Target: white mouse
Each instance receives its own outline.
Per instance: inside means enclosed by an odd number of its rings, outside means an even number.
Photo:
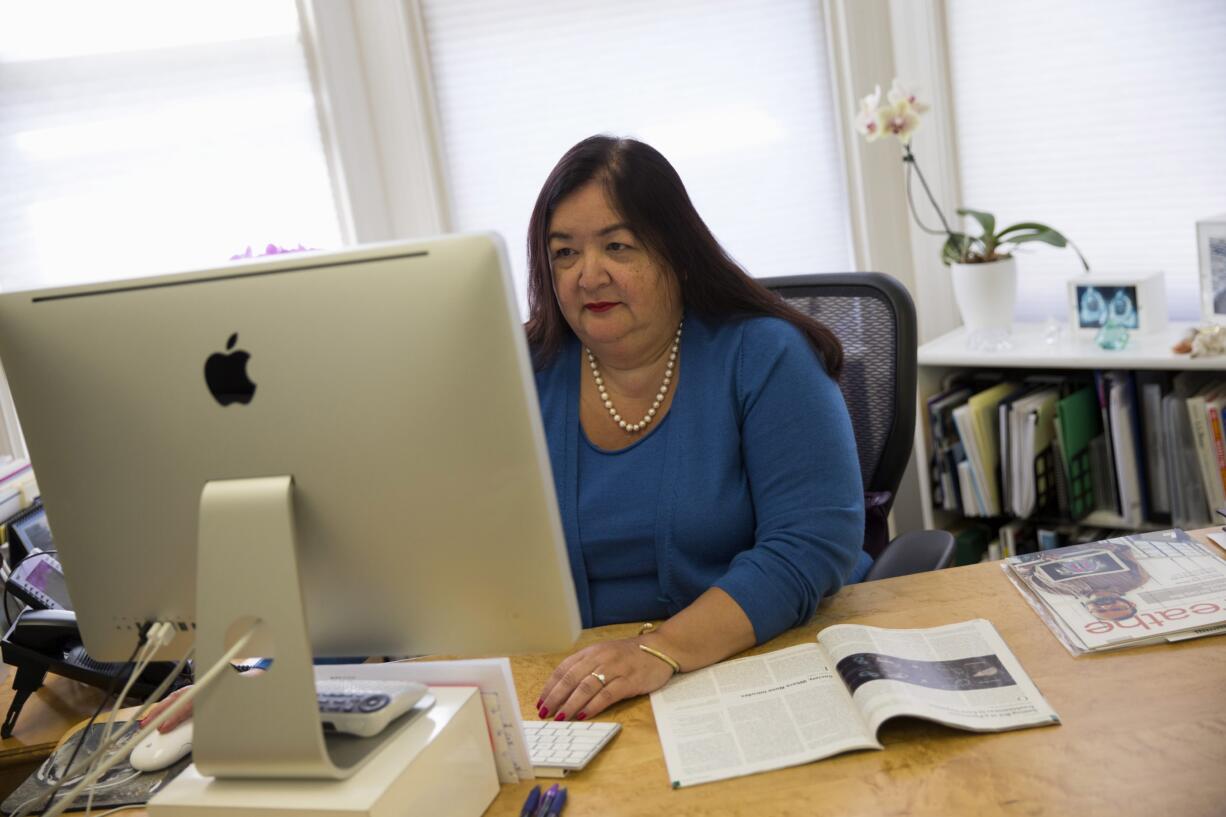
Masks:
[[[167,733],[154,732],[134,747],[129,758],[129,764],[138,771],[151,772],[167,768],[191,752],[193,736],[192,720],[190,718]]]

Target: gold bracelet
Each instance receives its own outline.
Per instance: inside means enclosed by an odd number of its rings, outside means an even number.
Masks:
[[[659,659],[669,665],[675,674],[681,672],[681,668],[677,661],[663,653],[647,645],[640,643],[639,648],[645,652]]]
[[[638,634],[640,636],[654,631],[656,629],[656,625],[652,622],[648,622],[642,624],[639,629]]]

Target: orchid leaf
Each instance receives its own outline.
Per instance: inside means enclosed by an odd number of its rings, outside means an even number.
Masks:
[[[1058,232],[1050,230],[1040,232],[1030,233],[1020,235],[1006,239],[1007,242],[1016,245],[1036,241],[1046,243],[1056,247],[1062,247],[1066,246],[1066,239]]]
[[[1039,233],[1046,232],[1054,233],[1060,235],[1058,232],[1044,224],[1033,222],[1024,222],[1011,225],[1001,230],[997,235],[998,241],[1014,240],[1006,237],[1011,233],[1023,231],[1027,231]]]
[[[965,253],[973,241],[969,236],[963,233],[951,233],[943,246],[941,256],[942,262],[946,265],[963,262]]]
[[[957,210],[958,214],[972,217],[980,224],[983,234],[984,239],[987,240],[995,235],[995,217],[991,214],[986,212],[963,208]]]

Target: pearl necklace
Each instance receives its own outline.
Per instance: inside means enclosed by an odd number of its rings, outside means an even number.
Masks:
[[[600,399],[615,423],[628,433],[636,433],[643,429],[653,420],[661,405],[671,382],[678,354],[683,322],[678,326],[670,352],[662,384],[651,407],[643,418],[638,423],[629,423],[621,417],[608,394],[595,357],[589,348],[584,348]]]

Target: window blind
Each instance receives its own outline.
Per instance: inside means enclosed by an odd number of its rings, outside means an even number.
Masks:
[[[106,279],[221,263],[252,245],[258,254],[267,243],[323,247],[340,245],[339,227],[293,0],[257,3],[217,0],[204,4],[161,3],[154,0],[63,1],[0,4],[0,163],[5,177],[0,189],[0,285],[7,290]]]
[[[1148,0],[1028,0],[949,0],[948,26],[954,110],[964,206],[996,213],[998,224],[1037,220],[1060,230],[1077,243],[1096,272],[1165,272],[1171,318],[1194,320],[1199,312],[1195,222],[1226,210],[1226,87],[1226,4],[1218,0],[1183,0],[1175,4]],[[1019,287],[1018,318],[1039,320],[1065,314],[1065,280],[1082,269],[1073,253],[1033,243],[1018,253]]]
[[[836,135],[820,4],[805,0],[781,0],[767,4],[744,0],[659,2],[635,0],[613,4],[591,0],[424,0],[422,5],[445,152],[454,226],[461,229],[496,229],[507,239],[523,308],[526,227],[534,201],[550,169],[569,147],[591,134],[602,133],[639,138],[660,150],[678,170],[700,214],[727,250],[755,277],[846,270],[852,265],[841,156]]]

